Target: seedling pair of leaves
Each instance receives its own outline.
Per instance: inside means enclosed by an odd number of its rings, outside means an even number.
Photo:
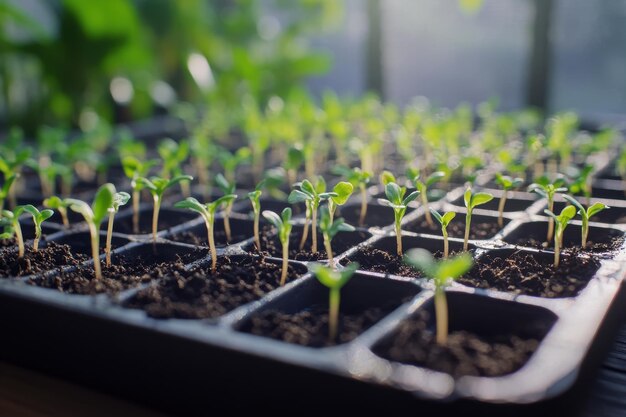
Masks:
[[[428,225],[432,226],[433,224],[431,213],[429,209],[428,193],[428,189],[437,182],[444,178],[446,174],[442,171],[438,171],[434,172],[423,180],[421,178],[420,171],[416,168],[408,168],[406,171],[406,175],[414,185],[417,191],[419,191],[421,197],[421,201],[424,208],[426,221]]]
[[[283,286],[286,282],[288,271],[289,240],[293,225],[292,218],[292,212],[291,208],[287,207],[282,212],[280,216],[274,212],[269,210],[262,211],[263,216],[277,229],[278,235],[282,248],[282,269],[280,281],[280,285]]]
[[[330,265],[334,266],[334,258],[331,243],[333,238],[340,232],[344,232],[355,231],[354,227],[346,223],[343,218],[333,219],[330,211],[330,207],[322,207],[320,219],[320,229],[322,233],[325,247]]]
[[[546,214],[555,221],[556,229],[554,239],[554,267],[557,268],[560,263],[560,250],[563,244],[563,235],[566,228],[569,222],[573,219],[576,214],[576,208],[573,206],[566,206],[561,212],[558,216],[551,211],[546,209],[544,212]]]
[[[141,191],[145,188],[143,182],[138,180],[139,178],[146,177],[150,171],[158,162],[157,160],[151,160],[145,161],[133,156],[124,156],[121,161],[124,172],[127,177],[130,181],[132,190],[133,210],[133,233],[138,234],[140,233],[139,226],[139,211],[141,196]]]
[[[553,182],[546,176],[540,177],[536,182],[531,184],[528,188],[528,192],[534,192],[547,199],[547,210],[553,213],[554,207],[554,198],[557,193],[562,193],[567,191],[567,187],[564,187],[565,183],[565,179],[559,175]],[[548,226],[547,239],[548,244],[552,240],[554,233],[554,221],[552,217],[550,217]]]
[[[469,239],[471,226],[471,219],[473,211],[477,206],[487,203],[493,199],[493,195],[489,193],[481,192],[473,193],[470,187],[468,187],[464,194],[464,201],[466,209],[466,221],[465,228],[464,243],[463,250],[466,251],[468,250]]]
[[[0,239],[7,239],[15,235],[18,246],[18,258],[23,258],[25,253],[25,249],[23,236],[19,222],[19,218],[23,213],[27,213],[32,216],[35,227],[35,238],[33,244],[33,251],[37,252],[42,233],[42,223],[53,215],[53,211],[49,209],[45,209],[40,211],[34,206],[29,204],[16,207],[14,211],[4,210],[0,212],[0,225],[3,229],[3,233],[0,234]]]
[[[505,206],[509,191],[519,188],[523,184],[524,180],[518,177],[514,178],[510,176],[503,175],[497,172],[496,174],[495,182],[501,187],[503,191],[502,196],[499,203],[498,210],[498,226],[503,228],[503,215]]]
[[[237,197],[235,193],[236,189],[236,185],[234,181],[228,181],[221,173],[216,176],[215,180],[216,184],[224,194],[225,196],[229,196],[229,198],[225,199],[223,204],[225,205],[223,219],[226,237],[226,241],[228,242],[231,240],[230,215],[234,202]],[[234,198],[230,197],[234,195]]]
[[[248,193],[248,197],[251,203],[254,215],[254,240],[257,251],[261,251],[261,245],[259,231],[259,226],[261,209],[261,205],[260,198],[262,195],[262,190],[265,185],[266,180],[262,180],[256,185],[255,190]]]
[[[589,219],[603,210],[610,208],[610,207],[601,202],[597,202],[590,206],[586,210],[574,197],[567,195],[562,196],[569,202],[577,209],[577,213],[581,216],[582,223],[581,232],[581,245],[583,249],[586,248],[589,226]]]
[[[413,201],[419,196],[420,192],[416,190],[406,195],[407,189],[398,185],[389,178],[386,178],[390,180],[385,186],[385,191],[386,199],[378,199],[379,203],[392,208],[394,212],[394,222],[397,246],[397,255],[402,257],[403,251],[402,246],[401,227],[401,223],[408,207],[408,204]]]

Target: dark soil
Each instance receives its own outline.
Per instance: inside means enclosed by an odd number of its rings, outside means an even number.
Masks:
[[[607,235],[610,241],[608,242],[593,242],[592,240],[588,240],[584,250],[578,245],[577,250],[594,253],[609,253],[618,250],[622,245],[624,241],[624,236],[611,237]],[[553,243],[548,244],[545,240],[545,234],[541,237],[537,234],[527,234],[526,236],[515,239],[509,243],[517,246],[521,246],[539,249],[553,249]],[[580,240],[576,243],[580,246]],[[566,246],[564,250],[569,250]]]
[[[168,209],[161,208],[158,221],[158,231],[166,230],[196,218],[199,217],[191,212],[190,213],[173,211]],[[133,228],[132,213],[131,215],[119,216],[116,217],[114,223],[114,232],[129,234],[133,234]],[[139,229],[139,234],[145,234],[152,233],[152,210],[140,210]],[[100,230],[106,230],[107,222],[103,222]]]
[[[219,257],[217,270],[215,274],[210,273],[210,265],[189,271],[175,271],[149,287],[141,290],[134,296],[124,303],[124,307],[142,309],[151,317],[159,318],[197,319],[218,317],[242,305],[259,299],[279,286],[282,265],[268,262],[263,258],[239,258]],[[289,269],[288,282],[307,270],[298,270],[291,264]]]
[[[392,336],[386,339],[376,347],[375,351],[378,355],[393,361],[420,366],[447,373],[456,378],[467,375],[493,377],[509,374],[516,371],[524,365],[539,345],[539,340],[532,338],[523,337],[513,332],[509,332],[487,337],[463,330],[454,330],[449,333],[447,345],[441,346],[436,343],[434,331],[429,327],[429,313],[422,310],[417,316],[402,323]]]
[[[192,230],[185,230],[174,234],[168,237],[167,238],[173,241],[178,242],[186,243],[198,246],[208,247],[208,236],[205,228],[201,234],[199,234]],[[252,236],[249,235],[236,234],[232,233],[230,241],[226,241],[226,234],[224,230],[214,230],[215,245],[218,247],[223,247],[232,244],[241,242]]]
[[[13,247],[0,251],[0,277],[4,278],[30,275],[52,270],[65,266],[75,266],[89,259],[87,256],[72,253],[71,249],[69,245],[60,245],[54,242],[49,242],[44,247],[40,247],[38,251],[34,252],[30,246],[26,246],[24,258],[19,261],[17,248]]]
[[[472,287],[497,290],[549,298],[572,297],[577,295],[588,283],[600,266],[600,262],[587,254],[572,250],[562,253],[559,267],[555,269],[553,265],[553,254],[547,254],[539,255],[521,251],[517,251],[500,256],[488,254],[480,259],[468,274],[460,278],[458,282]]]
[[[482,221],[472,218],[470,234],[470,239],[479,240],[489,239],[496,235],[501,229],[497,224],[497,220],[489,221]],[[430,226],[425,219],[418,219],[417,221],[409,223],[404,229],[408,231],[419,233],[441,235],[441,227],[437,225],[435,219],[433,226]],[[456,238],[464,238],[465,228],[465,218],[464,214],[457,214],[457,218],[451,222],[447,229],[449,236]]]
[[[343,265],[347,265],[353,262],[359,262],[359,269],[374,272],[409,277],[419,277],[423,275],[417,270],[407,265],[403,262],[402,258],[396,255],[380,249],[365,247],[361,247],[348,259],[343,259],[339,262]]]
[[[312,347],[332,346],[349,342],[379,321],[393,309],[382,309],[378,307],[374,307],[361,312],[348,314],[340,313],[338,335],[337,340],[331,341],[328,336],[329,330],[328,324],[329,320],[328,307],[321,305],[315,305],[294,314],[289,314],[274,310],[264,311],[252,317],[243,329],[246,332],[257,335],[279,340],[290,343]]]

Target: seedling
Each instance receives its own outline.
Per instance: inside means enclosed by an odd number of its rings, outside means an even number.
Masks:
[[[53,196],[46,198],[43,202],[44,206],[50,209],[57,210],[61,216],[63,225],[65,228],[69,228],[69,222],[67,208],[68,210],[69,205],[66,201],[57,196]]]
[[[464,200],[467,211],[466,216],[464,243],[463,250],[466,251],[468,250],[468,244],[470,232],[472,212],[476,206],[484,204],[490,201],[494,198],[492,194],[483,192],[473,193],[470,187],[468,187],[464,195]]]
[[[152,230],[153,242],[156,242],[158,226],[159,213],[163,195],[166,190],[179,183],[185,181],[189,181],[193,180],[193,177],[188,175],[181,175],[168,180],[164,178],[154,176],[149,179],[142,177],[137,178],[137,182],[142,184],[152,195],[154,204],[153,211]]]
[[[405,257],[405,262],[423,272],[427,278],[432,279],[435,285],[435,295],[434,299],[436,319],[436,340],[439,345],[446,345],[448,333],[448,312],[447,301],[445,293],[445,288],[451,280],[457,279],[468,271],[472,267],[473,263],[472,257],[467,252],[448,259],[437,261],[430,252],[422,248],[409,250]]]
[[[177,177],[183,175],[183,165],[187,158],[188,158],[190,149],[189,142],[184,140],[179,142],[177,142],[171,139],[164,139],[157,145],[157,151],[163,162],[161,177],[166,178]],[[189,196],[190,192],[188,182],[180,182],[181,190],[184,196]]]
[[[35,236],[33,244],[33,250],[37,253],[42,233],[42,228],[41,226],[43,222],[51,217],[55,213],[49,209],[45,209],[40,211],[32,205],[29,204],[27,205],[18,206],[15,211],[16,219],[24,212],[28,213],[32,216],[35,227]]]
[[[342,181],[335,185],[333,191],[336,195],[330,197],[328,201],[328,207],[330,216],[330,220],[332,223],[337,207],[345,204],[352,194],[354,187],[350,182],[344,182]]]
[[[402,247],[401,226],[401,222],[406,212],[409,203],[414,200],[419,196],[419,191],[415,190],[405,197],[406,191],[406,187],[401,187],[394,182],[388,182],[385,187],[385,192],[387,199],[378,199],[379,203],[392,208],[394,212],[394,221],[397,245],[397,255],[402,257],[403,251]]]
[[[406,172],[407,177],[411,180],[415,187],[420,193],[422,205],[424,206],[425,218],[429,226],[433,225],[431,213],[429,209],[428,192],[428,188],[447,175],[442,171],[438,171],[434,172],[423,181],[421,180],[419,171],[415,168],[408,168]]]
[[[560,257],[560,248],[562,247],[563,239],[563,234],[569,222],[573,219],[576,214],[576,208],[573,206],[567,206],[561,211],[560,215],[556,215],[551,211],[547,209],[543,212],[555,220],[556,230],[554,240],[554,266],[556,269],[559,265]]]
[[[320,229],[322,233],[325,247],[330,265],[333,266],[334,262],[333,253],[331,243],[332,239],[341,231],[355,231],[354,227],[346,223],[342,217],[335,220],[331,216],[329,207],[325,206],[321,208],[320,217]]]
[[[18,246],[18,258],[21,259],[24,257],[25,250],[23,236],[19,222],[19,216],[21,215],[21,211],[16,208],[16,211],[2,210],[0,218],[0,225],[3,229],[3,233],[0,234],[0,239],[8,239],[15,236]]]
[[[306,240],[308,231],[308,219],[310,218],[311,222],[312,236],[312,253],[317,253],[317,217],[319,205],[321,201],[338,196],[333,192],[326,192],[326,183],[322,177],[318,177],[315,186],[308,180],[305,180],[300,183],[293,184],[299,189],[292,190],[288,198],[288,203],[293,204],[304,202],[307,206],[307,218],[300,247],[302,249]]]
[[[336,340],[338,332],[338,328],[340,305],[340,295],[341,289],[352,277],[359,266],[358,263],[352,263],[340,270],[336,270],[332,268],[326,267],[320,264],[314,263],[308,268],[314,273],[321,284],[329,288],[329,339],[331,342]]]
[[[603,203],[597,202],[585,209],[576,199],[571,196],[567,195],[562,195],[565,199],[576,207],[580,215],[582,220],[581,237],[581,244],[582,248],[585,248],[587,243],[589,224],[589,219],[594,215],[605,209],[611,208]]]
[[[156,160],[152,160],[144,162],[132,156],[126,156],[121,159],[123,169],[125,174],[131,181],[133,209],[133,233],[139,234],[139,218],[140,214],[139,210],[141,197],[141,192],[144,188],[144,184],[137,178],[146,177],[150,170],[157,162]]]
[[[498,219],[498,226],[503,228],[503,215],[506,202],[509,191],[515,189],[519,187],[523,184],[523,178],[513,178],[509,176],[503,175],[497,172],[496,174],[495,182],[502,188],[503,192],[499,203],[498,210],[499,214]]]
[[[352,183],[355,188],[358,186],[361,194],[361,205],[359,221],[359,225],[362,226],[364,225],[367,211],[367,185],[370,183],[372,175],[369,171],[363,171],[357,167],[350,171],[347,178],[350,183]]]
[[[278,231],[278,235],[282,248],[282,269],[280,281],[280,285],[283,286],[286,282],[288,270],[289,239],[293,224],[291,219],[292,215],[291,208],[287,207],[282,212],[280,216],[272,211],[264,210],[262,214]]]
[[[113,184],[107,183],[99,188],[91,205],[81,200],[69,198],[65,200],[70,209],[82,215],[87,223],[89,228],[92,251],[92,255],[94,264],[95,279],[102,279],[101,266],[99,256],[99,229],[102,222],[107,215],[109,209],[113,203],[116,191]]]
[[[0,212],[3,210],[6,199],[10,196],[12,186],[16,179],[18,178],[19,174],[12,174],[12,175],[4,177],[5,179],[0,190]]]
[[[586,206],[589,208],[592,191],[592,184],[591,186],[590,176],[593,170],[593,165],[587,164],[578,172],[574,180],[569,186],[569,191],[573,194],[581,194],[585,197],[586,201]]]
[[[21,138],[21,131],[12,129],[7,140],[7,143],[0,147],[0,171],[4,179],[4,183],[0,189],[0,213],[4,207],[5,200],[8,199],[11,207],[15,207],[15,192],[14,183],[20,176],[22,167],[30,157],[32,151],[28,148],[24,149]]]
[[[131,197],[127,192],[115,192],[112,204],[107,211],[109,215],[108,220],[107,234],[105,250],[106,260],[106,266],[109,267],[111,266],[111,250],[113,227],[114,220],[115,214],[119,211],[119,207],[127,204]]]
[[[224,201],[225,207],[224,209],[223,220],[226,237],[226,241],[229,242],[231,239],[230,216],[234,202],[238,196],[235,193],[236,187],[235,183],[232,181],[229,182],[222,174],[217,174],[215,181],[218,186],[225,195],[234,195],[234,198],[230,198]]]
[[[262,189],[267,181],[263,180],[258,183],[254,191],[248,193],[248,197],[251,202],[254,215],[254,240],[257,251],[261,251],[261,246],[259,232],[259,225],[260,215],[261,209],[260,198],[262,194]]]
[[[449,250],[449,246],[447,228],[451,221],[455,218],[456,214],[455,212],[449,212],[442,214],[444,215],[439,214],[436,210],[431,208],[430,211],[435,218],[441,226],[442,233],[444,241],[444,250],[443,257],[444,259],[448,257]]]
[[[556,193],[562,193],[567,191],[567,188],[562,186],[565,184],[563,177],[558,177],[553,183],[545,176],[539,178],[538,182],[531,184],[528,188],[529,192],[534,192],[547,199],[547,209],[552,212],[554,209],[554,198]],[[547,243],[550,243],[553,237],[554,231],[554,220],[550,216],[549,220],[547,236]]]
[[[200,203],[197,199],[190,197],[173,205],[177,208],[184,208],[189,209],[198,213],[204,218],[207,229],[209,250],[211,254],[212,262],[211,271],[215,274],[217,263],[217,254],[214,237],[214,221],[217,210],[224,204],[235,199],[236,195],[229,194],[219,198],[213,202],[204,204]]]

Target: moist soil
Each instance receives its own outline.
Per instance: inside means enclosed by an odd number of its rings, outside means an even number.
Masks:
[[[449,374],[456,378],[467,375],[493,377],[509,374],[521,368],[537,348],[540,342],[538,339],[519,335],[514,332],[508,332],[486,337],[466,330],[454,330],[449,333],[446,346],[437,345],[435,338],[435,334],[429,325],[429,313],[422,310],[417,316],[409,320],[405,320],[393,334],[378,345],[375,349],[375,353],[382,357],[394,361],[424,367]]]
[[[208,247],[208,239],[206,230],[202,231],[205,233],[199,234],[191,230],[185,230],[171,235],[168,239],[176,242],[180,242],[199,246]],[[241,234],[238,235],[231,233],[231,237],[230,241],[226,241],[226,234],[224,230],[214,230],[215,247],[223,247],[231,244],[235,244],[243,241],[249,238],[249,235]]]
[[[608,253],[617,251],[622,245],[624,241],[624,236],[614,236],[612,237],[607,234],[608,242],[593,242],[592,240],[588,240],[584,249],[578,246],[577,250],[585,252],[589,252],[598,254],[603,253]],[[553,243],[548,244],[545,240],[545,236],[541,237],[537,234],[530,234],[512,241],[511,244],[517,246],[521,246],[539,249],[553,249]],[[568,250],[567,246],[564,250]]]
[[[26,246],[24,259],[19,260],[17,248],[11,247],[0,251],[0,277],[4,278],[24,276],[57,269],[64,266],[75,266],[89,259],[87,256],[74,253],[73,254],[69,245],[63,245],[52,242],[48,242],[36,252],[33,251],[31,246]]]
[[[144,310],[148,316],[155,318],[197,319],[218,317],[242,305],[259,299],[271,291],[279,287],[281,268],[280,264],[268,262],[263,258],[241,258],[219,257],[216,274],[211,273],[209,265],[189,271],[175,271],[150,286],[139,291],[122,305],[126,307]],[[302,274],[306,270],[297,270],[293,265],[289,265],[288,282]]]
[[[548,298],[572,297],[577,295],[588,283],[600,266],[600,262],[591,256],[576,250],[569,250],[561,253],[559,268],[554,267],[552,261],[552,255],[545,259],[534,254],[518,251],[506,256],[492,255],[488,254],[478,260],[469,273],[458,279],[459,283],[476,288],[491,289]]]
[[[472,219],[470,234],[470,239],[475,240],[482,240],[489,239],[496,235],[502,228],[498,227],[497,220],[486,222],[481,222],[476,219]],[[441,235],[441,227],[437,225],[435,219],[433,226],[429,225],[425,219],[420,219],[415,222],[409,223],[404,229],[404,230],[417,233]],[[447,229],[449,237],[460,238],[464,238],[465,229],[465,225],[464,221],[454,221],[450,223]],[[463,215],[460,216],[464,219]]]
[[[166,212],[161,212],[158,221],[158,232],[166,230],[191,220],[195,217],[192,216],[187,216],[177,213],[173,216]],[[114,221],[114,232],[128,234],[134,234],[132,215],[128,215],[121,217],[116,217]],[[139,234],[147,234],[152,233],[152,210],[144,210],[140,212],[139,227]],[[106,230],[107,222],[103,222],[100,230]]]

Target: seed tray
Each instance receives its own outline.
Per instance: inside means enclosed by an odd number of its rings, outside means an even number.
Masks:
[[[470,287],[455,282],[447,289],[451,328],[470,328],[480,331],[513,328],[525,323],[541,323],[544,329],[538,348],[519,370],[497,377],[462,376],[456,379],[446,373],[387,359],[380,348],[392,338],[402,324],[433,308],[433,286],[417,274],[412,277],[360,270],[342,291],[342,310],[358,312],[370,307],[380,307],[385,313],[361,334],[336,346],[306,347],[248,333],[251,320],[270,309],[291,315],[324,303],[328,293],[306,269],[307,261],[289,260],[299,276],[286,285],[217,317],[202,319],[158,319],[149,317],[143,310],[125,308],[125,303],[153,283],[143,284],[115,295],[76,296],[27,284],[34,276],[0,279],[0,309],[8,337],[3,342],[2,359],[33,367],[156,407],[182,414],[203,414],[209,402],[239,410],[238,395],[243,395],[256,407],[276,408],[276,395],[293,395],[312,388],[323,404],[349,400],[353,409],[373,410],[385,401],[385,409],[403,406],[437,407],[472,406],[476,409],[544,404],[572,393],[602,355],[603,345],[615,329],[615,307],[619,307],[620,290],[626,271],[626,245],[623,241],[613,251],[596,255],[601,265],[587,285],[574,297],[548,298]],[[190,236],[204,237],[203,219],[176,209],[164,207],[156,257],[148,256],[154,248],[149,234],[114,233],[114,256],[143,257],[149,262],[173,261],[180,254],[190,254],[185,270],[206,266],[210,261],[206,248],[184,242]],[[504,216],[506,225],[488,238],[471,240],[471,252],[477,263],[489,255],[517,252],[550,259],[552,251],[511,244],[526,228],[541,227],[548,219],[541,215],[546,201],[526,193],[512,193]],[[352,260],[359,249],[370,247],[393,253],[395,241],[390,210],[379,206],[376,199],[381,189],[373,186],[369,191],[368,227],[358,229],[347,239],[352,247],[335,256],[341,264]],[[229,257],[235,261],[260,257],[252,251],[252,239],[244,236],[251,225],[246,202],[236,203],[231,218],[235,238],[230,245],[218,244],[218,259]],[[444,245],[438,233],[416,229],[424,214],[422,207],[409,211],[403,222],[404,250],[419,246],[435,252]],[[49,224],[47,240],[70,244],[76,252],[85,252],[85,226],[79,224],[67,233],[60,225]],[[616,222],[620,216],[591,223],[590,236],[626,236],[626,224]],[[459,199],[464,190],[460,185],[431,206],[439,210],[459,212],[455,221],[465,221]],[[476,208],[473,221],[497,222],[497,211]],[[361,204],[355,195],[341,210],[350,222]],[[576,240],[578,221],[573,221],[565,236],[565,248]],[[129,208],[116,216],[116,228],[130,218]],[[450,237],[451,251],[460,250],[462,240]],[[624,201],[608,201],[610,206],[626,212]],[[268,262],[280,262],[269,253]],[[219,235],[221,216],[215,222]],[[60,273],[57,269],[43,275],[48,276]],[[304,221],[296,216],[296,227]]]

